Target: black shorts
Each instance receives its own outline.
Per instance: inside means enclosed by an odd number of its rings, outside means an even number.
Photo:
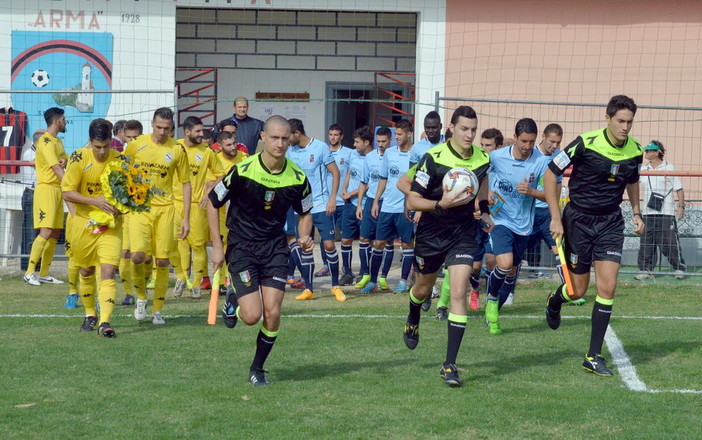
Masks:
[[[474,257],[480,251],[476,238],[476,231],[475,220],[456,225],[448,225],[429,222],[419,223],[415,238],[415,268],[419,273],[427,274],[436,273],[444,262],[447,266],[463,264],[473,265]]]
[[[285,235],[281,236],[270,241],[262,242],[237,239],[229,242],[227,246],[226,259],[232,285],[235,290],[237,298],[258,291],[260,286],[269,287],[284,291],[288,268],[289,247],[287,246]]]
[[[604,215],[593,215],[584,213],[567,204],[563,212],[562,219],[565,236],[565,255],[569,270],[576,274],[584,274],[589,272],[593,261],[609,261],[620,263],[622,255],[624,238],[624,221],[620,210]]]

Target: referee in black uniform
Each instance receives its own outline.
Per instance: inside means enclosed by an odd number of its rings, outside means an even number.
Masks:
[[[219,208],[230,202],[225,222],[229,229],[226,259],[234,291],[229,293],[223,308],[223,319],[226,326],[233,329],[239,319],[248,325],[256,325],[263,316],[263,322],[257,337],[256,351],[249,373],[249,381],[255,386],[269,386],[263,366],[271,350],[279,331],[281,305],[283,300],[288,266],[289,249],[284,231],[287,212],[291,206],[299,216],[298,230],[300,247],[306,252],[312,252],[313,242],[311,238],[312,218],[309,214],[313,204],[310,184],[304,172],[285,156],[290,143],[290,124],[282,116],[273,116],[265,122],[263,133],[264,149],[234,166],[224,178],[209,194],[207,213],[213,246],[212,261],[215,270],[220,267],[224,259],[223,245],[219,229]]]
[[[546,314],[547,323],[554,330],[559,327],[561,307],[563,303],[582,298],[588,289],[590,278],[590,269],[593,263],[596,274],[597,297],[594,302],[592,317],[590,346],[582,365],[585,370],[601,376],[613,376],[601,354],[602,346],[610,319],[623,247],[624,235],[624,222],[620,208],[625,189],[633,211],[634,233],[641,234],[644,228],[639,202],[639,172],[642,161],[642,147],[636,140],[628,136],[632,126],[637,107],[632,99],[623,95],[611,97],[606,110],[606,128],[582,134],[551,160],[544,178],[545,193],[551,216],[550,230],[556,240],[565,238],[565,255],[575,292],[567,292],[566,285],[562,284],[549,296]],[[573,168],[569,183],[570,202],[565,207],[561,218],[556,176],[562,175],[571,164]]]

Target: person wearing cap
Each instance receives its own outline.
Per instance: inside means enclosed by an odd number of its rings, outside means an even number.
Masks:
[[[686,265],[682,256],[680,242],[678,234],[677,220],[684,218],[685,202],[684,192],[679,176],[644,176],[640,181],[643,188],[643,197],[642,212],[646,226],[645,234],[641,238],[641,244],[638,255],[638,267],[641,272],[634,277],[638,280],[654,279],[652,271],[657,264],[658,253],[657,248],[666,257],[675,271],[675,278],[682,279],[686,269]],[[675,172],[675,166],[664,159],[665,149],[662,143],[653,139],[644,149],[644,155],[648,163],[642,167],[642,171],[669,172]],[[678,196],[675,202],[673,194]]]

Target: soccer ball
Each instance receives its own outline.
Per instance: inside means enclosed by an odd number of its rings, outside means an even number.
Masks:
[[[476,197],[479,187],[479,182],[477,177],[473,171],[462,167],[456,167],[447,172],[443,179],[443,185],[450,193],[457,194],[463,193],[467,194],[471,200]]]
[[[49,83],[50,79],[49,73],[42,69],[38,69],[33,72],[31,78],[32,83],[38,88],[46,87]]]

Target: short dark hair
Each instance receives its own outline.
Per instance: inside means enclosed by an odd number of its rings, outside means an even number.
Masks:
[[[550,123],[545,127],[543,132],[544,136],[546,136],[552,133],[558,136],[563,136],[563,129],[559,124],[555,123]]]
[[[342,136],[343,134],[343,129],[341,125],[337,123],[333,123],[333,124],[329,126],[328,131],[339,131]]]
[[[163,107],[159,108],[154,112],[152,120],[155,120],[157,117],[161,119],[173,121],[174,117],[174,113],[173,110],[167,107]]]
[[[499,147],[504,144],[504,137],[502,133],[499,129],[495,128],[490,128],[483,131],[480,138],[490,139],[494,139],[496,146]]]
[[[217,135],[217,142],[220,143],[224,141],[232,138],[235,137],[235,134],[230,132],[224,131],[219,131]]]
[[[47,127],[52,125],[54,121],[64,115],[65,111],[62,109],[58,107],[54,107],[47,109],[44,113],[44,118],[46,122],[47,126]]]
[[[362,126],[354,131],[353,138],[359,138],[370,143],[372,143],[374,138],[373,132],[369,126]]]
[[[203,124],[202,120],[198,117],[194,116],[188,116],[184,121],[182,126],[184,131],[187,130],[191,130],[197,125],[203,125]]]
[[[376,132],[376,136],[387,136],[385,137],[391,138],[392,136],[392,131],[387,127],[380,127]]]
[[[304,135],[306,134],[303,122],[299,119],[295,118],[288,119],[288,121],[290,125],[291,131],[291,133],[295,133],[297,131]]]
[[[414,132],[413,125],[408,119],[406,119],[402,118],[404,119],[401,119],[395,123],[395,128],[398,128],[404,131]]]
[[[203,140],[214,139],[212,131],[208,129],[204,129],[203,132]]]
[[[424,123],[425,122],[429,120],[433,121],[437,121],[441,122],[441,118],[438,112],[434,111],[429,111],[431,112],[427,113],[424,119]]]
[[[113,124],[109,121],[105,119],[99,118],[91,121],[89,128],[89,139],[91,140],[104,141],[112,138]]]
[[[234,126],[237,130],[238,131],[238,124],[234,121],[231,119],[226,119],[221,121],[220,121],[217,127],[218,131],[222,131],[225,127],[230,126]]]
[[[632,98],[624,95],[614,95],[610,100],[607,106],[606,113],[609,117],[614,116],[619,110],[623,109],[627,109],[631,111],[635,115],[637,110],[637,106]]]
[[[119,120],[114,123],[113,131],[113,135],[115,135],[115,136],[121,131],[123,131],[125,126],[126,120]]]
[[[450,122],[455,125],[458,121],[460,117],[465,117],[469,119],[477,119],[477,115],[475,111],[472,107],[468,106],[460,106],[455,109]]]
[[[139,134],[143,134],[143,126],[140,121],[136,120],[129,120],[125,122],[124,129],[127,130],[138,130]]]
[[[658,154],[659,159],[663,159],[663,158],[665,155],[666,151],[664,146],[660,141],[656,140],[652,140],[651,143],[659,147],[659,151],[657,151],[657,156]]]
[[[515,128],[515,135],[518,136],[524,133],[531,134],[538,134],[538,130],[536,122],[530,118],[522,118],[516,123]]]

